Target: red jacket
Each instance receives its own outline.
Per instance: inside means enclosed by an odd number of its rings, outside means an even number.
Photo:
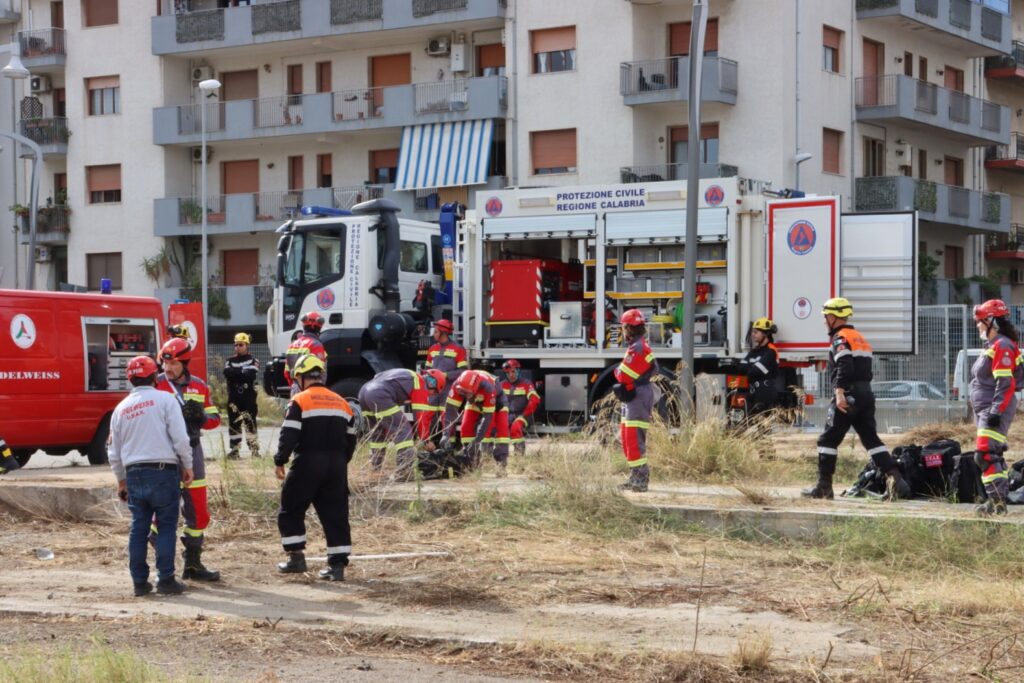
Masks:
[[[656,368],[655,358],[645,338],[641,337],[632,341],[629,345],[622,361],[614,372],[615,380],[628,389],[631,389],[638,385],[648,384]]]
[[[201,405],[205,419],[200,428],[208,431],[214,429],[220,425],[220,416],[216,408],[211,401],[209,388],[205,381],[200,378],[187,374],[188,382],[184,384],[171,383],[162,372],[157,379],[157,389],[174,394],[183,410],[187,401],[195,402]],[[198,432],[186,418],[186,425],[191,436]]]
[[[501,387],[509,404],[510,412],[516,420],[520,417],[528,418],[535,412],[540,402],[540,396],[536,391],[533,383],[520,376],[514,384],[506,379],[502,382]]]
[[[286,360],[284,371],[285,378],[289,386],[293,383],[290,371],[293,369],[298,360],[302,355],[311,354],[316,356],[326,362],[327,358],[327,354],[325,349],[318,336],[302,332],[292,342],[285,352]]]
[[[468,369],[468,358],[465,348],[453,341],[449,340],[444,343],[434,343],[427,351],[426,368],[435,369],[445,372],[449,383],[453,382],[463,370]]]

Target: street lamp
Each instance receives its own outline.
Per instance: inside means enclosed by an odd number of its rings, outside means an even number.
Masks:
[[[201,293],[203,316],[203,334],[204,348],[208,348],[209,343],[208,332],[208,264],[207,231],[207,121],[207,114],[206,99],[211,96],[213,91],[221,88],[221,83],[215,79],[207,79],[199,82],[199,87],[202,92],[201,99],[201,204],[202,211],[201,218]]]

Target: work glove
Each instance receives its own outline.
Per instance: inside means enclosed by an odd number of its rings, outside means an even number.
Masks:
[[[636,392],[635,388],[616,383],[612,389],[613,393],[619,401],[625,403],[633,400],[636,396]]]
[[[528,426],[528,422],[526,418],[521,416],[516,418],[513,422],[513,424],[517,423],[521,423],[524,429]]]
[[[989,413],[985,419],[985,426],[990,429],[998,429],[1001,424],[1001,415],[992,413]]]
[[[191,429],[200,429],[206,420],[204,411],[204,407],[201,402],[190,400],[186,400],[182,408],[183,415],[186,423]]]

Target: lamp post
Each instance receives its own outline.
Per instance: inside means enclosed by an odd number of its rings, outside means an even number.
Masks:
[[[221,83],[215,79],[206,79],[199,83],[201,94],[201,222],[201,293],[203,316],[203,333],[204,349],[209,346],[208,333],[208,258],[207,235],[207,114],[206,99],[211,95],[213,91],[221,87]]]

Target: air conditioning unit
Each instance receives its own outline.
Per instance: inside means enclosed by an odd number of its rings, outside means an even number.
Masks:
[[[433,56],[442,56],[450,54],[450,40],[446,37],[437,38],[429,40],[426,50],[426,54]]]
[[[201,66],[192,68],[192,82],[199,82],[210,79],[214,77],[214,71],[212,67],[208,66]]]
[[[43,93],[50,92],[52,89],[50,78],[44,75],[31,77],[30,84],[31,93]]]
[[[202,146],[191,147],[191,156],[193,163],[197,164],[202,163]],[[213,148],[207,144],[206,151],[206,161],[209,162],[213,153]]]
[[[35,262],[42,263],[50,262],[52,259],[52,254],[50,246],[35,246]]]
[[[189,244],[190,253],[193,255],[201,255],[201,238],[191,240]]]
[[[1012,284],[1024,284],[1024,269],[1012,269],[1010,273],[1011,279]]]

